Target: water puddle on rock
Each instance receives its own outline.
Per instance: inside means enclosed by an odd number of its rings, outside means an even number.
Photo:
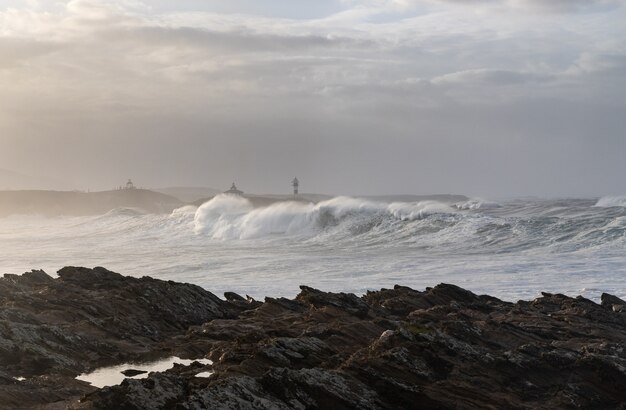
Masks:
[[[147,378],[150,372],[162,372],[172,368],[175,363],[189,365],[195,361],[205,365],[209,365],[213,363],[211,360],[205,359],[187,360],[189,359],[181,359],[177,357],[170,357],[159,361],[140,363],[127,363],[119,365],[101,368],[97,369],[92,372],[82,374],[76,377],[77,380],[85,381],[96,387],[101,388],[120,384],[125,378],[140,379]],[[121,372],[132,370],[146,372],[132,376],[126,376]],[[208,377],[212,372],[203,372],[198,374],[199,377]]]

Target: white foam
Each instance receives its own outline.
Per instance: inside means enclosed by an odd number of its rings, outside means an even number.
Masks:
[[[193,205],[187,205],[180,208],[173,210],[170,216],[170,217],[175,218],[183,216],[195,215],[196,211],[197,211],[198,207]]]
[[[387,211],[396,218],[404,221],[408,221],[422,219],[427,216],[435,214],[445,214],[454,212],[450,206],[436,201],[421,201],[423,202],[411,203],[392,203],[387,207]]]
[[[252,204],[246,199],[238,196],[230,195],[219,195],[200,206],[196,212],[194,218],[196,232],[206,234],[215,238],[229,238],[234,237],[236,233],[234,232],[236,222],[249,212],[253,210]]]
[[[540,291],[553,291],[577,295],[582,288],[602,290],[587,295],[597,301],[602,291],[626,297],[626,215],[621,208],[594,207],[595,200],[537,200],[527,199],[504,202],[501,208],[493,210],[488,207],[468,211],[436,202],[388,203],[341,197],[318,203],[284,202],[256,209],[245,198],[219,196],[200,207],[183,207],[167,215],[114,213],[98,216],[46,218],[31,216],[0,217],[0,272],[20,273],[34,268],[41,268],[52,274],[64,266],[103,266],[123,274],[195,283],[215,293],[233,291],[254,297],[279,296],[293,297],[302,283],[327,290],[358,293],[399,284],[420,288],[448,282],[510,300],[533,297]]]
[[[457,209],[466,210],[491,209],[502,207],[499,203],[491,201],[486,200],[481,198],[473,198],[465,202],[460,202],[454,205]]]
[[[600,198],[595,205],[597,207],[626,207],[626,196],[607,196]]]
[[[329,225],[339,224],[351,218],[359,221],[376,215],[403,220],[416,220],[432,214],[453,212],[452,208],[445,204],[433,201],[427,201],[415,203],[395,203],[389,204],[348,197],[337,197],[317,204],[288,201],[274,203],[266,207],[254,208],[246,198],[228,195],[219,195],[201,206],[195,214],[195,231],[209,236],[215,239],[248,239],[280,234],[287,235],[308,235],[315,234]]]

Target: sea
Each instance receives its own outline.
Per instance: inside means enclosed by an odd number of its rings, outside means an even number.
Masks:
[[[534,299],[544,292],[578,295],[597,301],[604,291],[626,299],[626,197],[547,199],[528,198],[492,201],[477,198],[457,203],[429,202],[383,202],[350,197],[337,197],[317,203],[278,202],[265,207],[255,207],[244,197],[220,195],[198,207],[186,206],[167,214],[149,214],[136,209],[116,209],[103,215],[83,217],[48,217],[33,215],[17,215],[0,218],[0,273],[19,273],[40,268],[52,275],[63,266],[102,266],[125,275],[144,276],[196,284],[220,296],[227,290],[260,299],[269,296],[295,297],[301,284],[324,290],[360,294],[398,284],[421,290],[442,283],[455,284],[480,294],[488,294],[510,301]]]

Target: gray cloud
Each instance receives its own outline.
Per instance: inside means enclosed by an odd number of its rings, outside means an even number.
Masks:
[[[466,7],[449,3],[443,9],[408,12],[407,2],[358,3],[331,17],[299,20],[187,10],[175,14],[123,1],[74,0],[69,7],[56,12],[0,11],[0,160],[5,168],[74,181],[79,188],[110,188],[131,175],[141,185],[211,185],[220,187],[236,178],[248,191],[284,191],[286,176],[299,175],[308,191],[343,193],[452,192],[486,195],[538,194],[551,195],[626,192],[623,176],[626,166],[622,160],[626,78],[624,10],[616,9],[595,15],[591,20],[573,12],[554,15],[520,14],[505,21],[489,8],[468,16]],[[372,22],[371,14],[390,9],[403,10],[391,21]],[[527,7],[519,1],[511,7]]]
[[[518,0],[518,3],[525,5],[525,6],[542,10],[557,12],[592,11],[607,11],[616,7],[620,7],[624,5],[623,0],[553,0],[549,1],[535,0]]]
[[[481,6],[485,6],[502,9],[512,8],[551,12],[583,12],[587,11],[606,12],[614,9],[618,7],[624,7],[624,0],[526,0],[430,0],[436,2],[447,3],[472,7]]]
[[[508,85],[517,85],[545,81],[550,79],[549,76],[532,73],[509,70],[485,69],[476,69],[474,70],[469,70],[447,74],[437,77],[432,80],[434,84],[449,85],[468,84],[476,86],[491,85],[501,86]]]

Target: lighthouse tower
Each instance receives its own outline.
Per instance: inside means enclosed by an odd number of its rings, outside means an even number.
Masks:
[[[297,177],[293,179],[292,184],[293,188],[293,192],[294,196],[298,195],[299,189],[299,182],[297,178]]]

